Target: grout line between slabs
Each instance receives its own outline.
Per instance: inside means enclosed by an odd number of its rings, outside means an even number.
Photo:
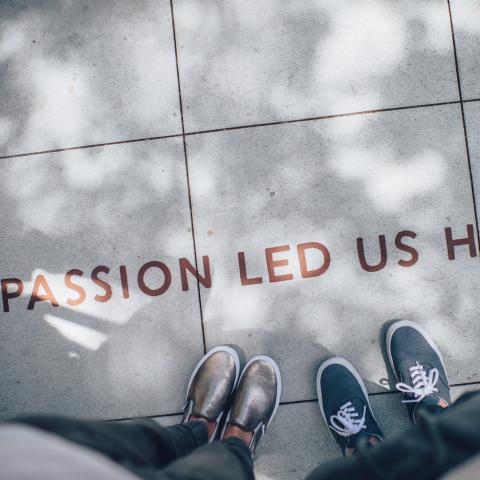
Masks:
[[[162,418],[166,418],[178,416],[183,416],[184,412],[173,412],[175,413],[170,413],[158,415],[153,415],[133,417],[126,417],[111,419],[106,420],[104,421],[113,422],[123,421],[134,420],[149,419]]]
[[[467,100],[443,102],[377,109],[320,116],[271,122],[226,127],[214,129],[201,130],[189,132],[185,132],[183,127],[182,133],[159,136],[99,143],[79,146],[61,148],[0,156],[0,160],[53,153],[107,146],[149,141],[154,141],[175,138],[192,136],[219,132],[236,130],[278,125],[326,120],[330,119],[362,115],[404,110],[420,108],[424,108],[459,104],[480,101],[480,98]],[[179,80],[179,71],[177,74],[177,83]],[[182,116],[182,126],[184,124]]]
[[[183,411],[177,412],[164,414],[144,416],[140,417],[129,417],[107,420],[110,421],[117,421],[132,420],[142,418],[165,418],[179,416],[183,416]],[[294,405],[298,404],[313,403],[318,402],[318,398],[311,398],[313,399],[297,400],[280,402],[280,406]],[[387,391],[375,392],[369,393],[369,397],[374,396],[391,395],[400,394],[400,392],[396,390],[385,390]],[[480,390],[480,382],[476,381],[471,382],[465,382],[450,384],[451,389],[453,387],[471,386],[478,385]]]
[[[183,106],[181,88],[180,75],[178,59],[177,41],[176,34],[174,13],[173,0],[170,0],[170,5],[173,37],[176,65],[177,81],[181,122],[183,144],[185,165],[188,196],[192,237],[194,253],[195,268],[198,273],[198,265],[196,244],[193,214],[190,180],[187,149],[184,123]],[[205,330],[203,316],[203,312],[199,277],[196,278],[200,316],[203,348],[204,354],[207,352],[206,343]]]
[[[308,403],[317,402],[319,398],[311,398],[313,399],[299,400],[289,401],[285,402],[281,402],[280,405],[290,405]],[[371,396],[375,396],[390,395],[399,394],[400,392],[396,390],[384,390],[386,391],[374,392],[369,393],[369,397]],[[450,384],[450,388],[456,387],[469,386],[478,385],[480,391],[480,382],[476,381],[471,382],[464,382],[460,383]]]
[[[37,151],[33,152],[22,153],[0,156],[0,160],[22,157],[55,153],[78,150],[83,149],[93,148],[116,145],[141,142],[152,141],[165,139],[182,137],[181,133],[177,134],[173,134],[161,136],[156,136],[136,139],[124,140],[108,142],[78,146],[70,147],[58,148],[54,149]]]
[[[396,111],[406,110],[420,108],[434,107],[448,105],[454,105],[460,103],[459,99],[454,101],[452,101],[424,104],[396,107],[391,107],[385,108],[335,114],[304,118],[261,123],[228,127],[190,132],[184,134],[187,136],[236,130],[288,124],[316,121],[355,116]]]
[[[459,68],[456,45],[455,34],[451,9],[450,0],[447,0],[449,15],[452,39],[454,56],[456,73],[458,90],[459,94],[461,112],[464,134],[465,145],[467,157],[469,172],[473,205],[477,236],[477,243],[479,249],[480,247],[480,233],[476,200],[475,190],[472,171],[470,151],[464,109],[460,75]]]

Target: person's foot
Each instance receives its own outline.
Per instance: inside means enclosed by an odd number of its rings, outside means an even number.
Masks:
[[[209,443],[214,440],[220,424],[225,414],[239,378],[241,367],[240,359],[236,350],[229,346],[219,346],[209,351],[197,364],[190,378],[187,389],[187,394],[184,409],[183,423],[197,420],[206,422],[208,431]]]
[[[386,336],[386,347],[391,367],[397,379],[396,388],[404,394],[403,402],[407,404],[410,417],[413,423],[416,423],[418,409],[422,407],[430,407],[434,409],[447,408],[451,402],[450,390],[446,371],[440,351],[428,334],[418,325],[410,321],[397,321],[388,328]]]
[[[346,456],[352,454],[357,448],[360,441],[364,441],[371,444],[380,443],[383,439],[383,435],[372,412],[366,388],[360,376],[353,366],[345,359],[336,357],[325,361],[318,370],[316,382],[318,397],[321,413],[335,440],[341,448],[342,453]]]
[[[253,358],[249,361],[242,372],[232,405],[227,417],[221,438],[225,439],[233,437],[239,438],[247,443],[252,455],[264,434],[266,429],[271,422],[278,408],[281,394],[281,377],[278,365],[272,358],[261,355]]]

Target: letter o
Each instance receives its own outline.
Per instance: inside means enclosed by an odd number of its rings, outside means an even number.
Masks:
[[[146,294],[150,296],[157,296],[161,295],[167,291],[171,283],[171,273],[168,267],[164,263],[156,261],[152,261],[143,265],[140,269],[138,273],[138,284],[141,290]],[[148,287],[145,283],[144,277],[146,273],[150,268],[157,268],[161,269],[165,277],[163,285],[157,289],[152,289]]]

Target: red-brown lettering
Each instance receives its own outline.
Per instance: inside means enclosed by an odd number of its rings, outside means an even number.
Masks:
[[[161,295],[167,291],[171,283],[171,273],[167,266],[161,262],[155,261],[151,261],[142,266],[138,274],[138,283],[141,290],[146,294],[150,296],[157,296]],[[152,289],[148,287],[145,283],[144,277],[146,273],[150,268],[158,268],[163,271],[164,277],[164,282],[162,286],[156,289]]]
[[[259,284],[263,282],[262,277],[256,277],[248,278],[246,266],[245,253],[243,252],[238,252],[239,274],[240,272],[241,285],[244,286],[256,284]]]
[[[33,310],[36,302],[45,301],[49,301],[54,307],[58,307],[59,305],[49,286],[45,277],[41,274],[36,277],[32,291],[29,303],[27,307],[28,310]],[[40,295],[39,292],[40,288],[44,288],[45,294]]]
[[[475,238],[474,233],[474,228],[472,224],[467,224],[467,237],[453,240],[452,229],[449,227],[445,228],[445,235],[447,247],[448,256],[449,260],[455,260],[455,253],[454,246],[468,245],[469,249],[470,257],[477,257]]]
[[[189,289],[187,274],[187,270],[195,277],[200,284],[206,288],[210,288],[212,283],[211,279],[211,275],[209,261],[209,256],[204,256],[202,257],[204,272],[204,276],[200,275],[195,267],[185,258],[179,258],[179,264],[181,277],[182,291],[188,291]]]
[[[412,257],[408,260],[399,259],[398,264],[403,267],[409,267],[414,265],[418,261],[419,255],[417,250],[410,246],[402,242],[403,237],[409,237],[415,239],[417,235],[415,232],[409,231],[401,231],[396,235],[395,242],[396,247],[400,250],[409,253]]]
[[[366,260],[365,257],[364,245],[363,238],[357,238],[357,251],[360,264],[363,269],[368,272],[375,272],[380,270],[384,268],[387,262],[387,254],[385,236],[380,234],[379,238],[380,250],[381,257],[379,262],[375,265],[369,265]]]
[[[128,299],[129,297],[129,291],[128,280],[127,271],[125,266],[120,266],[120,276],[122,288],[122,294],[124,299]]]
[[[86,295],[85,291],[80,285],[76,284],[71,281],[72,276],[83,276],[83,271],[75,269],[71,269],[73,270],[68,271],[65,277],[64,282],[67,288],[71,289],[78,293],[78,299],[67,299],[67,304],[71,306],[77,306],[84,302]]]
[[[112,289],[110,285],[105,281],[99,278],[97,274],[102,273],[108,274],[110,270],[107,266],[98,266],[91,272],[91,278],[94,283],[99,286],[105,290],[105,295],[95,295],[95,300],[99,302],[107,302],[112,296]]]
[[[0,283],[1,283],[1,287],[3,304],[3,308],[4,312],[9,312],[9,300],[16,298],[21,296],[24,288],[23,283],[20,279],[14,278],[10,278],[6,279],[2,279]],[[11,285],[17,286],[15,291],[9,291],[8,286]]]
[[[284,246],[272,247],[265,249],[267,268],[270,282],[278,282],[292,280],[294,275],[290,274],[276,275],[275,272],[275,268],[286,266],[288,265],[288,259],[273,260],[273,254],[276,253],[288,251],[290,250],[290,245],[282,245]]]
[[[310,242],[297,245],[297,249],[299,260],[301,274],[303,278],[309,278],[319,276],[326,272],[329,267],[331,259],[329,251],[323,244],[316,242]],[[308,270],[305,252],[308,249],[316,249],[321,251],[323,255],[324,259],[322,266],[312,270]]]

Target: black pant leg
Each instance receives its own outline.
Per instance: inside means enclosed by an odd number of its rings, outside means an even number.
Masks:
[[[253,463],[248,447],[239,439],[230,439],[225,442],[206,445],[208,438],[207,428],[203,422],[190,422],[186,424],[163,428],[151,420],[139,420],[124,422],[111,422],[80,420],[54,416],[36,416],[16,419],[11,421],[43,430],[103,454],[145,480],[254,480]]]
[[[433,415],[423,411],[418,424],[405,432],[378,445],[360,450],[356,455],[343,459],[334,460],[318,467],[308,476],[306,480],[353,480],[398,480],[407,479],[430,480],[438,478],[444,473],[480,452],[480,393],[472,394],[470,393],[461,398],[457,403],[439,415]]]
[[[161,479],[172,480],[254,480],[253,461],[249,450],[245,443],[240,440],[235,438],[222,442],[215,442],[211,444],[203,446],[197,449],[189,455],[173,462],[161,472]]]
[[[112,460],[133,471],[137,471],[139,467],[149,469],[162,467],[179,458],[188,454],[201,445],[207,443],[208,437],[206,425],[202,422],[190,422],[186,424],[169,427],[162,427],[152,420],[138,420],[122,422],[96,421],[83,420],[54,416],[35,416],[15,419],[11,422],[28,425],[57,435],[65,439],[96,451],[108,457]]]

